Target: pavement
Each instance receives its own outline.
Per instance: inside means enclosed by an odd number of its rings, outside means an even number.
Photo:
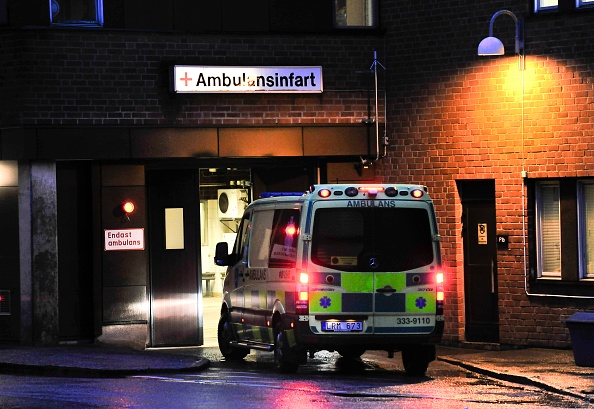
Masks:
[[[216,347],[216,325],[205,318],[204,345],[200,347],[155,349],[140,350],[101,344],[74,344],[45,347],[34,347],[15,345],[0,345],[0,373],[48,376],[98,377],[120,377],[144,374],[191,372],[206,370],[210,364],[208,357],[219,356],[213,352]],[[552,392],[594,403],[594,367],[576,366],[573,350],[536,348],[506,349],[496,345],[469,344],[453,346],[440,345],[437,349],[437,359],[479,374],[515,383],[537,387]]]

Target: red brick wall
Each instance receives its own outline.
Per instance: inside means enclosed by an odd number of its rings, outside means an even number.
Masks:
[[[569,346],[569,335],[563,320],[577,310],[594,309],[594,300],[526,295],[525,288],[523,222],[524,218],[522,169],[527,170],[529,178],[579,176],[594,176],[594,156],[591,149],[594,142],[594,94],[592,72],[594,61],[594,45],[589,22],[594,16],[593,12],[549,17],[536,16],[526,19],[526,68],[523,79],[513,52],[514,22],[507,16],[500,16],[495,22],[494,35],[502,39],[509,54],[504,57],[483,58],[476,55],[478,43],[488,35],[489,20],[498,9],[511,9],[519,17],[527,17],[528,6],[526,1],[500,2],[450,2],[428,6],[424,3],[388,4],[383,11],[383,18],[391,27],[387,34],[388,102],[388,135],[392,144],[385,159],[378,166],[380,176],[387,181],[425,183],[435,201],[442,238],[442,248],[446,277],[446,341],[464,341],[464,282],[460,200],[455,180],[480,179],[496,179],[496,232],[509,235],[509,251],[498,251],[500,340],[506,344],[564,347]],[[526,246],[526,261],[530,255]]]

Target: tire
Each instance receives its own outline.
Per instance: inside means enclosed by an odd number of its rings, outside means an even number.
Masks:
[[[361,356],[367,351],[363,348],[352,347],[350,348],[339,349],[337,352],[343,357],[347,359],[356,359],[361,357]]]
[[[235,338],[233,331],[232,324],[229,318],[229,313],[225,311],[221,315],[218,325],[217,335],[219,347],[220,350],[225,359],[235,361],[241,360],[250,353],[249,349],[235,347],[230,344]]]
[[[299,364],[295,359],[289,347],[286,334],[279,323],[275,327],[274,357],[275,368],[282,373],[295,373],[298,369]]]
[[[402,350],[402,357],[403,365],[407,375],[412,376],[425,376],[429,364],[433,359],[430,358],[431,354],[431,350],[428,348],[407,348]]]

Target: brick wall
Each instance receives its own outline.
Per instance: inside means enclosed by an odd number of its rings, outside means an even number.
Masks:
[[[390,181],[425,183],[435,201],[442,238],[442,250],[447,277],[446,340],[464,340],[464,280],[461,229],[461,204],[455,180],[496,179],[496,230],[509,235],[509,251],[498,251],[500,342],[507,344],[565,347],[569,346],[569,334],[562,321],[578,309],[594,309],[594,301],[565,298],[527,296],[525,289],[523,223],[523,183],[520,171],[526,170],[530,178],[577,176],[594,176],[592,147],[594,134],[594,94],[592,72],[594,49],[589,23],[594,15],[590,13],[530,17],[526,21],[526,68],[523,79],[513,52],[514,22],[504,15],[496,20],[494,34],[504,42],[508,54],[504,57],[480,57],[476,55],[478,43],[487,36],[491,16],[500,9],[510,9],[519,17],[526,17],[529,5],[523,1],[504,2],[450,1],[427,7],[425,3],[389,4],[383,11],[383,18],[391,28],[387,33],[388,101],[388,135],[392,143],[387,156],[378,166],[382,179]]]
[[[21,87],[23,107],[22,126],[53,125],[246,125],[359,123],[368,116],[368,106],[372,76],[356,72],[368,70],[373,60],[373,50],[382,45],[375,36],[332,38],[327,36],[271,37],[240,35],[185,35],[108,31],[76,31],[53,29],[23,30],[23,59],[27,64],[24,74],[27,80]],[[169,68],[175,64],[216,65],[323,65],[324,94],[210,95],[173,94],[169,92]]]

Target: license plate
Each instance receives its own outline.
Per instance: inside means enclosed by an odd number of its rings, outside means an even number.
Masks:
[[[360,322],[342,321],[322,321],[322,331],[339,332],[363,331],[363,323],[359,321]]]

